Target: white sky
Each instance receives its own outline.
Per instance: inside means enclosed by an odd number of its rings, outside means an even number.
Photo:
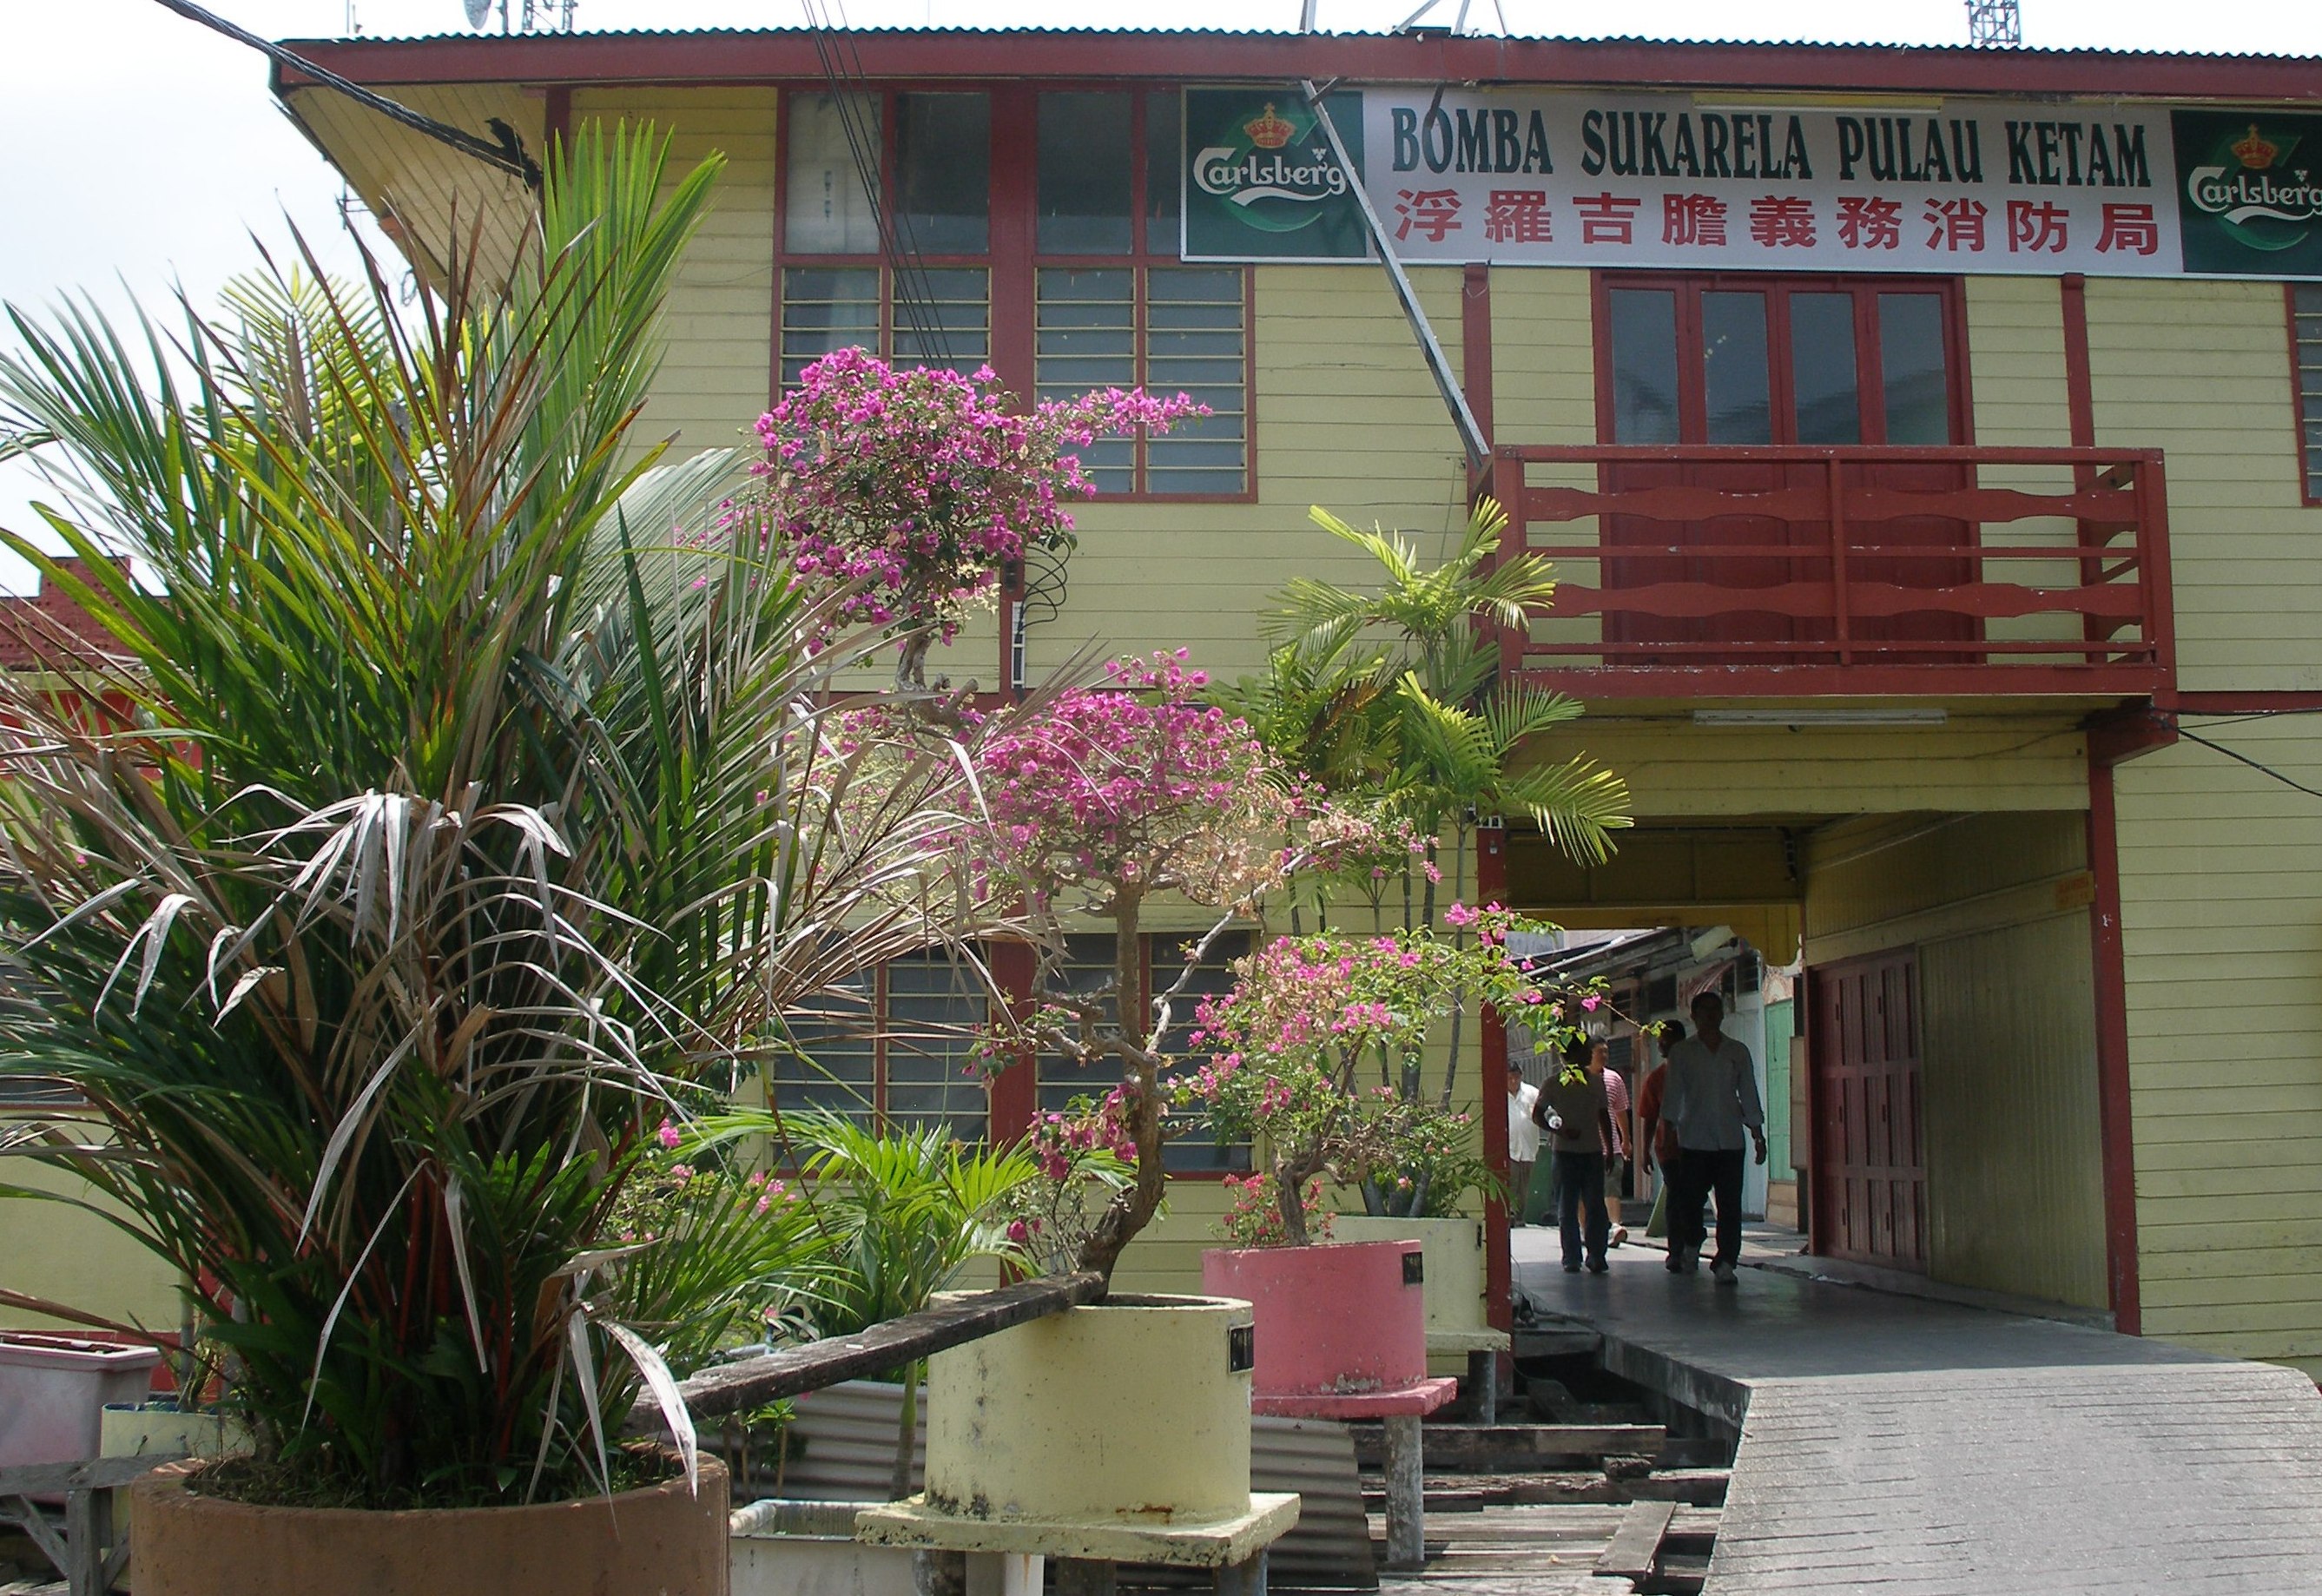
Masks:
[[[254,234],[279,251],[293,223],[333,260],[352,260],[339,221],[340,187],[328,167],[270,102],[264,59],[146,0],[5,0],[0,54],[0,302],[41,308],[71,293],[87,293],[117,315],[133,297],[160,306],[178,283],[206,306],[224,281],[255,262]],[[1962,44],[1966,41],[1965,0],[1626,0],[1612,6],[1500,0],[1513,32]],[[2246,0],[2223,6],[2187,0],[2025,0],[2027,45],[2322,55],[2322,5],[2313,0]],[[851,0],[844,14],[855,25],[1295,26],[1298,0]],[[352,17],[363,32],[389,36],[465,31],[460,0],[211,0],[211,7],[253,32],[277,38],[337,35]],[[579,24],[587,29],[793,25],[802,14],[790,0],[580,0]],[[1399,22],[1419,0],[1320,0],[1321,25],[1339,31],[1380,30]],[[0,524],[30,526],[23,469],[0,466]],[[1470,22],[1493,23],[1491,0],[1471,0]],[[0,586],[23,587],[29,573],[0,567]],[[1459,0],[1440,0],[1436,20],[1449,21]]]

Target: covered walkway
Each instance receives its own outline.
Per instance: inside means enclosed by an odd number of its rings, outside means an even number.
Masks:
[[[2308,1379],[2277,1366],[2226,1360],[2109,1332],[1745,1268],[1737,1287],[1666,1272],[1659,1251],[1617,1248],[1609,1275],[1563,1274],[1550,1231],[1516,1231],[1517,1279],[1537,1306],[1599,1331],[1611,1371],[1741,1427],[1741,1441],[1707,1587],[1710,1595],[1866,1590],[1890,1596],[2103,1591],[2286,1593],[2322,1590],[2322,1400]]]

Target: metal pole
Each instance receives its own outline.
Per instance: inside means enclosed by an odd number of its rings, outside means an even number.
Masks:
[[[1302,81],[1302,90],[1341,170],[1346,174],[1367,229],[1385,265],[1397,300],[1422,346],[1423,359],[1458,430],[1472,473],[1480,473],[1488,463],[1490,446],[1376,211],[1316,83],[1310,79]],[[1310,16],[1313,0],[1307,0]]]

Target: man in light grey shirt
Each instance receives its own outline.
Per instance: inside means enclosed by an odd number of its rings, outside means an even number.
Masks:
[[[1677,1043],[1671,1052],[1660,1118],[1673,1129],[1679,1152],[1670,1177],[1668,1271],[1689,1273],[1696,1265],[1705,1236],[1701,1215],[1704,1199],[1714,1192],[1716,1205],[1716,1245],[1710,1272],[1723,1284],[1735,1281],[1741,1236],[1743,1135],[1754,1143],[1756,1162],[1763,1165],[1768,1157],[1763,1113],[1755,1083],[1753,1060],[1744,1044],[1722,1034],[1723,1003],[1716,992],[1703,992],[1690,1006],[1696,1034]]]

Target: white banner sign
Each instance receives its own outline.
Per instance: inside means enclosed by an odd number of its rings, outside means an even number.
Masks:
[[[2169,110],[1981,103],[1907,110],[1713,105],[1704,96],[1433,91],[1364,87],[1361,163],[1368,193],[1398,253],[1413,261],[1802,271],[2163,275],[2185,270]]]

